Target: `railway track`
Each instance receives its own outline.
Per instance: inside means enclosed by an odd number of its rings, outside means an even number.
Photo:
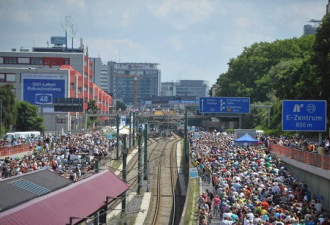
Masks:
[[[176,145],[180,139],[174,135],[169,138],[162,139],[159,144],[159,149],[161,149],[156,157],[158,158],[156,168],[152,169],[156,172],[153,177],[152,181],[154,182],[153,189],[153,200],[149,208],[149,218],[153,219],[148,223],[153,225],[166,224],[175,224],[176,206],[176,195],[175,191],[176,187],[177,174]]]

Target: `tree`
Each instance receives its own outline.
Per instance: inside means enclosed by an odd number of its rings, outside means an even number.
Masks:
[[[40,117],[38,113],[38,107],[29,103],[30,102],[23,101],[21,102],[17,102],[16,104],[17,112],[18,110],[16,122],[17,120],[17,122],[15,126],[16,130],[21,131],[30,131],[34,130],[39,131],[44,131],[45,129],[43,125],[43,122],[44,118]]]
[[[330,90],[329,86],[330,82],[330,15],[326,14],[323,19],[322,22],[317,30],[315,37],[314,52],[313,59],[312,57],[312,62],[315,66],[315,72],[314,87],[316,88],[317,92],[316,98],[325,100],[330,101]],[[330,114],[329,112],[330,108],[330,104],[327,104],[328,120],[330,119]]]
[[[99,109],[96,104],[95,100],[92,100],[88,102],[88,106],[86,110],[86,112],[91,113],[97,113]],[[96,123],[97,117],[89,117],[89,119],[87,121],[87,126],[90,127],[92,126],[95,121]]]
[[[303,37],[283,40],[278,40],[271,43],[255,43],[249,47],[245,48],[239,56],[230,60],[228,71],[218,78],[217,83],[220,87],[215,96],[250,97],[252,103],[270,104],[272,118],[271,125],[272,133],[281,133],[281,103],[283,99],[315,99],[315,96],[319,94],[320,90],[315,84],[319,79],[320,76],[315,76],[315,68],[317,67],[310,62],[313,57],[313,48],[315,41],[315,35],[301,36]],[[244,115],[242,126],[246,128],[254,128],[261,125],[265,129],[267,129],[267,110],[253,109],[249,115]],[[329,83],[323,80],[319,82],[325,85]],[[330,71],[328,67],[324,70]],[[329,79],[330,75],[326,75]]]
[[[293,72],[301,70],[300,66],[311,57],[313,51],[314,35],[282,40],[278,40],[271,43],[267,43],[263,42],[259,43],[255,43],[249,47],[244,49],[241,55],[236,58],[230,60],[228,71],[220,76],[217,83],[220,87],[217,93],[217,96],[228,96],[237,97],[248,96],[251,98],[251,102],[262,102],[269,101],[272,97],[275,86],[278,90],[277,93],[282,93],[273,81],[278,71],[281,71],[283,76],[277,81],[283,81],[294,78],[288,78]],[[281,70],[286,70],[291,71],[290,75]],[[273,67],[278,67],[273,69],[273,73],[269,74]],[[284,62],[292,60],[291,64]],[[287,86],[292,85],[289,82]],[[283,64],[280,66],[276,65]],[[290,87],[285,88],[290,89]]]
[[[95,100],[92,100],[88,102],[88,106],[86,110],[87,112],[92,113],[97,113],[97,112],[99,109],[96,104]]]
[[[116,108],[117,112],[120,108],[121,111],[125,111],[127,107],[126,106],[123,102],[117,100],[116,103]]]
[[[15,96],[13,92],[12,93],[13,88],[14,88],[12,84],[7,84],[5,85],[0,87],[0,98],[2,101],[2,120],[6,130],[9,130],[10,129],[12,125],[14,125],[16,120],[17,110],[15,106]]]

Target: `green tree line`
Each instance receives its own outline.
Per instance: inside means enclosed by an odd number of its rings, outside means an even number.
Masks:
[[[13,84],[7,84],[0,87],[0,98],[2,102],[2,109],[1,136],[3,136],[6,132],[14,130],[19,131],[29,131],[33,130],[38,131],[44,131],[43,118],[39,116],[38,111],[38,107],[27,102],[23,101],[16,101],[14,93],[12,92],[13,88]]]
[[[286,99],[305,100],[330,100],[330,15],[325,15],[315,35],[308,35],[297,38],[279,40],[269,43],[265,42],[255,43],[248,47],[244,48],[243,52],[235,58],[230,59],[228,71],[219,76],[217,83],[220,87],[216,93],[216,96],[229,97],[250,97],[252,104],[267,104],[271,106],[271,116],[270,127],[267,127],[267,113],[266,109],[258,108],[251,109],[251,114],[243,116],[243,128],[259,128],[267,130],[271,133],[277,134],[281,133],[281,123],[282,101]],[[327,103],[327,111],[329,112],[330,106]],[[328,112],[327,119],[329,122],[329,114]]]

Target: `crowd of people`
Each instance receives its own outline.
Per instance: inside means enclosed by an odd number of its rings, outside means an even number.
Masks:
[[[329,139],[325,139],[321,142],[323,143],[318,143],[318,141],[312,138],[308,138],[300,137],[296,136],[298,137],[291,138],[283,137],[278,137],[268,138],[265,140],[266,148],[270,142],[274,142],[274,143],[279,145],[288,147],[301,150],[301,151],[305,151],[313,153],[315,153],[323,155],[328,155],[330,152],[330,141]]]
[[[0,169],[1,173],[0,179],[18,175],[46,168],[51,170],[74,181],[80,178],[89,171],[94,169],[96,160],[101,160],[101,158],[106,156],[111,153],[113,148],[116,144],[116,140],[109,140],[99,131],[95,131],[89,134],[79,134],[63,136],[47,136],[44,138],[41,137],[36,139],[22,140],[12,140],[15,142],[21,142],[30,143],[30,147],[34,154],[27,154],[22,157],[16,156],[10,156],[0,160]]]
[[[270,154],[265,146],[254,145],[237,146],[232,136],[219,133],[199,132],[199,138],[191,138],[191,155],[193,164],[198,170],[203,182],[210,183],[212,188],[202,193],[198,199],[199,215],[199,223],[205,225],[209,223],[211,218],[220,218],[222,225],[232,224],[255,225],[264,224],[281,225],[288,224],[299,225],[304,224],[309,225],[314,224],[329,225],[329,211],[324,208],[322,204],[322,196],[317,196],[312,193],[306,184],[291,176],[285,165],[274,155]]]

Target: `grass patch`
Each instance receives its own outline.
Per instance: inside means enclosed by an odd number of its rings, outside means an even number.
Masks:
[[[110,170],[113,172],[117,171],[121,164],[122,164],[122,160],[118,159],[120,160],[112,160],[111,162],[111,166]]]
[[[189,195],[186,213],[185,219],[184,223],[185,225],[196,224],[196,223],[198,219],[198,206],[197,202],[199,195],[200,190],[199,179],[191,179],[190,182],[190,187],[188,195]]]

